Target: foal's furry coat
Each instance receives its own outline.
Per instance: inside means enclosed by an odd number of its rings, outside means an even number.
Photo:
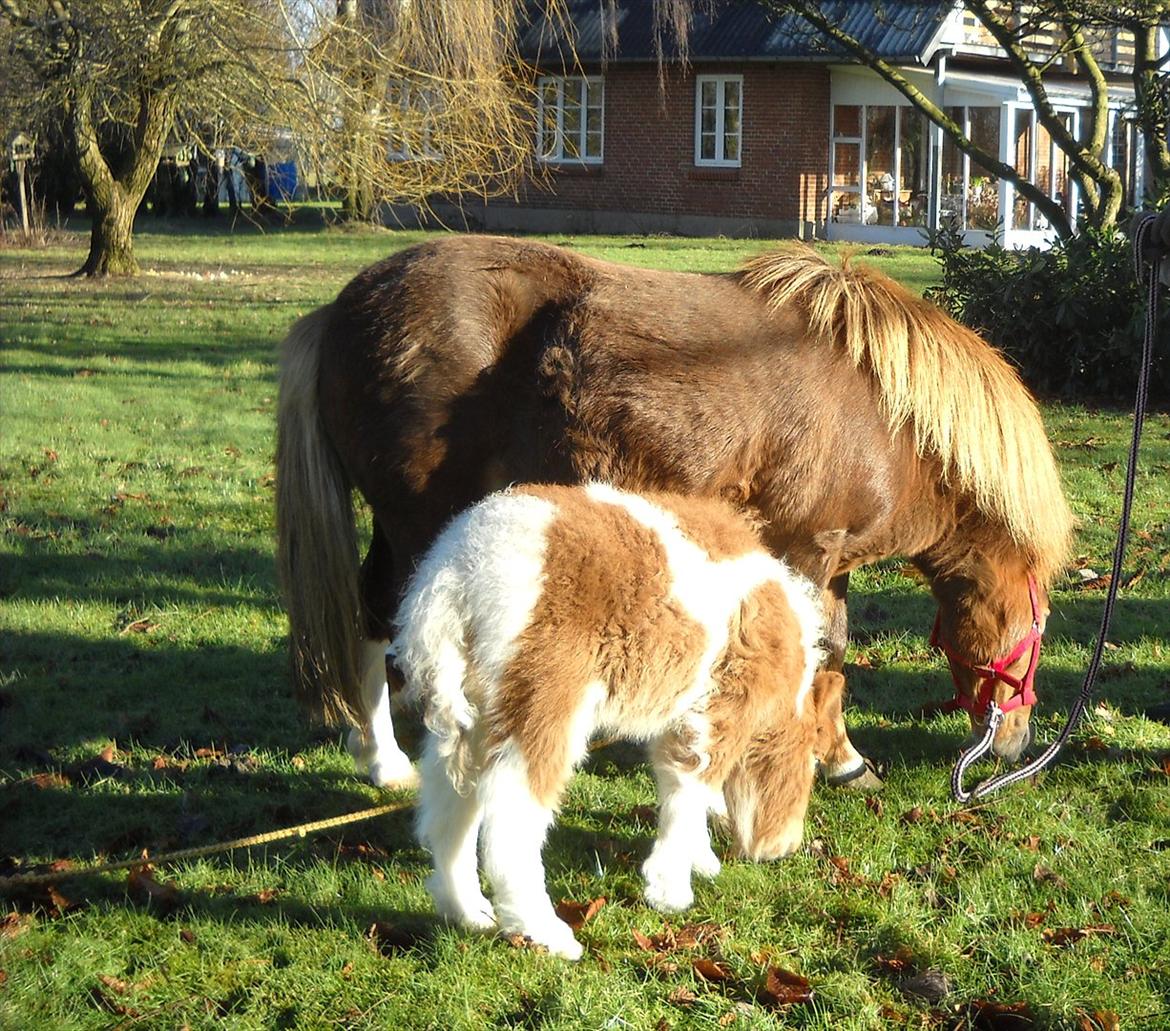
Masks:
[[[586,487],[529,487],[491,496],[452,520],[419,565],[397,616],[396,653],[410,699],[422,705],[429,734],[422,759],[419,834],[434,855],[436,870],[428,884],[440,913],[467,926],[521,932],[559,954],[576,959],[582,951],[567,925],[558,920],[545,890],[540,850],[564,786],[594,731],[649,742],[660,793],[660,836],[643,868],[648,902],[663,910],[683,910],[692,903],[691,870],[713,877],[720,867],[707,835],[706,811],[726,805],[734,837],[742,853],[757,858],[785,856],[798,846],[814,770],[818,714],[840,706],[841,676],[821,673],[813,690],[823,624],[813,586],[765,551],[751,523],[719,502],[666,495],[639,496],[596,483]],[[479,889],[476,844],[482,833],[484,867],[494,889],[494,909]]]

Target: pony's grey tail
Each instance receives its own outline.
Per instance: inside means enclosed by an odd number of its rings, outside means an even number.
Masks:
[[[280,358],[276,461],[277,564],[290,624],[290,654],[293,679],[298,699],[310,716],[331,724],[361,722],[359,645],[361,637],[358,552],[350,483],[326,436],[320,415],[317,390],[320,351],[330,318],[330,306],[325,306],[297,320],[282,345]]]

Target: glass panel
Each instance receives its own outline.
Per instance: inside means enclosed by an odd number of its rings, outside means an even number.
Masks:
[[[714,108],[717,104],[717,82],[713,80],[707,80],[702,82],[701,87],[701,106],[704,108]]]
[[[857,188],[859,184],[860,152],[860,145],[856,143],[835,143],[834,148],[834,187],[843,186]]]
[[[741,84],[737,81],[729,81],[725,83],[724,98],[724,160],[739,161],[740,153],[741,119]]]
[[[602,136],[600,132],[589,131],[586,135],[585,142],[585,156],[591,158],[597,159],[602,157]]]
[[[940,221],[945,224],[963,225],[963,202],[964,196],[963,171],[963,155],[949,135],[944,133],[943,138],[941,159],[942,164],[940,208]],[[964,125],[965,108],[960,107],[949,107],[945,109],[945,114],[962,129]]]
[[[701,111],[701,131],[703,134],[714,133],[716,128],[717,114],[717,109],[714,107],[708,107],[704,106]]]
[[[700,158],[706,160],[714,160],[716,156],[716,138],[714,132],[709,133],[703,132],[700,137]]]
[[[603,83],[600,81],[590,81],[587,85],[587,105],[591,111],[595,108],[599,114],[603,104]]]
[[[1016,110],[1013,128],[1013,143],[1014,165],[1021,177],[1029,180],[1033,179],[1034,171],[1032,161],[1032,111],[1026,108]],[[1029,202],[1017,193],[1011,215],[1011,229],[1030,229]]]
[[[860,107],[853,105],[836,105],[834,109],[834,136],[843,137],[860,138],[861,133],[860,126]]]
[[[565,85],[562,124],[564,157],[580,157],[583,111],[581,104],[582,80],[567,80]]]
[[[967,186],[967,228],[995,231],[999,223],[999,178],[990,174],[973,158],[970,163],[970,176]],[[1001,107],[968,107],[970,123],[969,137],[974,144],[990,155],[998,156],[1000,152]]]
[[[1129,158],[1130,150],[1129,146],[1130,126],[1119,112],[1115,112],[1111,129],[1112,143],[1112,155],[1111,166],[1118,172],[1121,177],[1123,188],[1123,206],[1128,203],[1132,195],[1133,182]]]
[[[558,86],[556,80],[548,80],[543,83],[541,89],[541,105],[542,109],[540,151],[541,156],[549,158],[558,156],[557,132]]]
[[[893,225],[896,188],[894,172],[895,120],[895,108],[891,106],[865,106],[866,162],[866,201],[863,213],[863,221],[868,224]]]
[[[926,226],[930,195],[929,124],[925,116],[913,108],[903,106],[900,110],[900,130],[899,134],[900,168],[898,224],[904,226]]]

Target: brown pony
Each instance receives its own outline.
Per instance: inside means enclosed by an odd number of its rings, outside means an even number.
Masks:
[[[360,273],[333,302],[298,321],[285,342],[281,366],[277,461],[278,556],[290,619],[295,682],[304,703],[327,719],[354,722],[351,747],[378,783],[406,779],[411,771],[393,741],[382,659],[391,615],[415,563],[450,516],[507,483],[607,481],[621,488],[724,497],[758,513],[765,543],[825,591],[830,668],[841,669],[846,643],[845,598],[850,570],[889,555],[907,555],[926,576],[940,608],[936,638],[945,645],[957,691],[978,724],[987,699],[1012,707],[995,739],[996,754],[1015,760],[1030,739],[1029,627],[1044,630],[1048,585],[1066,560],[1072,522],[1037,406],[1006,361],[982,339],[883,275],[862,266],[835,267],[804,247],[763,255],[729,275],[680,274],[616,266],[538,242],[473,236],[444,238],[406,250]],[[831,779],[847,779],[864,765],[841,724],[825,763]],[[373,539],[359,573],[351,495],[355,487],[373,509]]]

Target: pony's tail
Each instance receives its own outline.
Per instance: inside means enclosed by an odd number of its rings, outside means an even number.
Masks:
[[[409,585],[396,618],[397,635],[390,646],[405,680],[404,701],[422,708],[424,724],[432,736],[435,754],[456,791],[463,794],[476,770],[473,743],[478,711],[465,692],[469,672],[467,634],[460,603],[464,585],[458,573],[444,560],[439,546],[423,561]]]
[[[310,716],[330,724],[361,722],[359,642],[361,635],[357,544],[350,483],[326,435],[319,411],[317,387],[320,352],[331,312],[327,305],[296,321],[283,343],[280,358],[276,461],[276,511],[278,571],[289,619],[292,675],[299,702]]]

